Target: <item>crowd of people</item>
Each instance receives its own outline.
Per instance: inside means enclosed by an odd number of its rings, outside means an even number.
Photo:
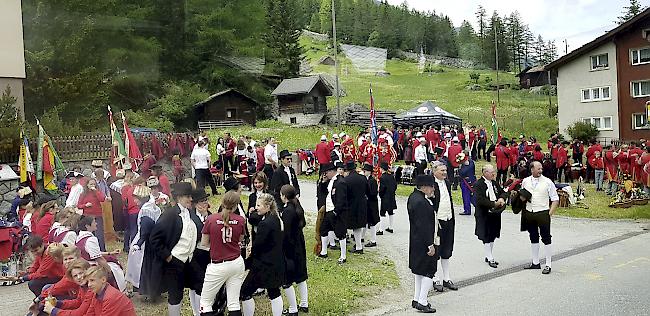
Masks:
[[[279,149],[273,137],[259,143],[244,135],[235,140],[227,133],[213,145],[204,134],[176,146],[171,159],[174,182],[170,180],[156,155],[159,145],[152,144],[138,169],[125,161],[113,174],[104,168],[104,161],[92,161],[93,172],[71,172],[61,181],[61,197],[46,194],[36,195],[30,187],[21,187],[7,219],[21,222],[30,233],[25,248],[36,258],[29,269],[18,274],[36,297],[29,311],[33,315],[132,315],[136,313],[129,298],[135,291],[153,302],[167,292],[168,315],[180,315],[185,288],[194,315],[253,315],[255,311],[253,296],[266,291],[274,315],[308,313],[307,256],[303,231],[307,221],[299,199],[301,192],[293,161],[294,153]],[[494,269],[499,266],[492,253],[501,228],[500,214],[508,203],[522,215],[521,230],[529,233],[533,257],[529,269],[540,269],[539,240],[545,245],[546,263],[542,273],[551,273],[551,248],[550,219],[559,203],[555,182],[579,178],[596,183],[596,190],[615,194],[619,178],[631,179],[647,191],[650,165],[650,146],[643,140],[637,144],[601,147],[595,140],[586,148],[581,142],[565,143],[557,134],[550,137],[544,153],[534,137],[509,140],[498,135],[496,145],[483,127],[432,127],[425,128],[393,129],[363,130],[355,138],[345,133],[322,135],[313,152],[319,171],[317,186],[316,258],[328,258],[329,250],[339,250],[338,264],[347,263],[347,252],[361,256],[366,248],[378,247],[378,236],[394,232],[397,183],[401,181],[396,160],[411,166],[414,189],[406,204],[410,223],[409,267],[416,277],[412,307],[422,312],[435,312],[427,300],[428,291],[458,290],[450,275],[450,261],[454,246],[455,216],[452,194],[460,185],[464,210],[457,215],[471,215],[473,206],[476,223],[475,233],[485,248],[485,262]],[[216,196],[221,185],[225,190],[220,206],[211,208],[205,186]],[[484,164],[477,179],[474,161],[495,159],[495,165]],[[122,249],[107,251],[106,244],[117,238],[123,239]],[[192,178],[184,168],[180,157],[190,157]],[[243,207],[242,190],[249,188],[248,205]],[[128,254],[126,263],[116,259],[122,251]],[[180,154],[177,148],[194,145]],[[282,289],[288,302],[283,302]]]

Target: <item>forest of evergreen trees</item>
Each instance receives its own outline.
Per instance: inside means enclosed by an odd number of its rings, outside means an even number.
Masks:
[[[105,127],[106,105],[110,104],[114,109],[126,111],[134,125],[145,125],[167,130],[182,127],[192,128],[192,105],[213,93],[225,88],[236,88],[264,103],[271,103],[269,92],[280,79],[298,75],[302,51],[298,41],[301,29],[331,34],[331,0],[121,0],[99,1],[61,0],[23,0],[23,16],[27,78],[24,89],[27,118],[43,117],[44,124],[51,120],[61,127],[60,133]],[[535,35],[516,12],[508,16],[500,16],[496,11],[490,15],[481,7],[477,8],[476,21],[464,21],[458,29],[443,12],[420,12],[409,9],[406,5],[394,6],[374,0],[335,0],[337,15],[337,30],[339,42],[388,48],[390,57],[402,50],[469,59],[487,68],[495,68],[495,32],[499,51],[499,67],[504,70],[519,71],[525,66],[548,62],[555,58],[555,44]],[[251,57],[264,61],[264,76],[253,76],[224,62],[224,56]]]

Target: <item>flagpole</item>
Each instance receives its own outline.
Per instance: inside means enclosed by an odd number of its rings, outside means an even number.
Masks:
[[[336,1],[332,0],[332,11],[333,43],[334,51],[335,73],[336,96],[337,118],[337,128],[340,128],[341,116],[340,109],[339,76],[339,68],[337,54],[338,56],[337,49],[338,49],[337,44],[336,22],[335,7],[335,2]]]

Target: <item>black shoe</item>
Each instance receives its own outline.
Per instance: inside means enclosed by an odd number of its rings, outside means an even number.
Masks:
[[[317,256],[317,257],[322,258],[327,258],[328,256],[329,255],[325,254],[324,255],[319,253]]]
[[[367,243],[364,247],[376,247],[377,245],[377,243],[375,242],[371,242]]]
[[[498,267],[498,263],[494,261],[490,261],[489,263],[488,261],[488,265],[493,268],[497,268]]]
[[[362,237],[361,242],[364,243],[365,241],[364,237],[363,239]]]
[[[333,245],[328,245],[328,248],[334,250],[340,250],[340,247],[337,245],[331,246]]]
[[[346,263],[347,260],[345,259],[339,258],[337,262],[338,264],[342,264]]]
[[[411,307],[413,308],[417,308],[417,306],[418,302],[416,300],[412,300],[412,302]]]
[[[524,268],[525,269],[541,269],[541,268],[540,264],[532,264],[532,262],[529,266]]]
[[[429,305],[425,306],[419,303],[418,302],[415,308],[420,312],[423,313],[434,313],[437,311]]]
[[[309,312],[309,308],[308,307],[304,307],[300,306],[298,308],[299,312],[307,313]]]
[[[375,234],[378,235],[384,235],[383,231],[379,231]]]
[[[363,254],[363,249],[358,249],[360,250],[354,249],[349,250],[350,253],[355,254]]]
[[[458,287],[450,280],[448,281],[443,281],[443,287],[445,287],[451,290],[456,291],[458,290]]]
[[[485,262],[487,263],[491,262],[486,258],[485,257]],[[493,262],[497,265],[499,265],[499,262],[497,262],[493,260],[492,262]]]
[[[444,292],[444,288],[442,284],[438,282],[434,282],[433,289],[437,292]]]
[[[543,270],[542,273],[543,274],[550,274],[551,272],[551,267],[546,266]]]
[[[394,233],[394,230],[391,228],[387,228],[386,231],[390,233]]]

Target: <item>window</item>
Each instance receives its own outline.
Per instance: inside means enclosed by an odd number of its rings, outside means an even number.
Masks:
[[[291,117],[290,119],[290,123],[293,124],[297,124],[297,118],[295,117]]]
[[[631,82],[632,90],[632,96],[635,97],[645,97],[650,96],[650,80],[645,80],[647,81],[641,81]]]
[[[631,55],[632,65],[640,65],[650,63],[650,47],[649,47],[644,48],[631,50]]]
[[[584,118],[581,120],[585,123],[590,123],[594,125],[599,130],[611,130],[612,128],[612,119],[611,115],[606,117],[594,117]]]
[[[226,118],[231,119],[236,118],[236,109],[226,109]]]
[[[650,125],[646,125],[648,123],[646,114],[642,113],[635,113],[633,114],[632,123],[632,128],[633,130],[642,129],[650,129]]]
[[[603,69],[608,68],[608,55],[606,54],[600,54],[602,55],[591,56],[591,70]]]
[[[610,87],[600,87],[596,88],[592,88],[582,89],[581,92],[582,102],[591,102],[598,101],[611,100],[610,91]]]

